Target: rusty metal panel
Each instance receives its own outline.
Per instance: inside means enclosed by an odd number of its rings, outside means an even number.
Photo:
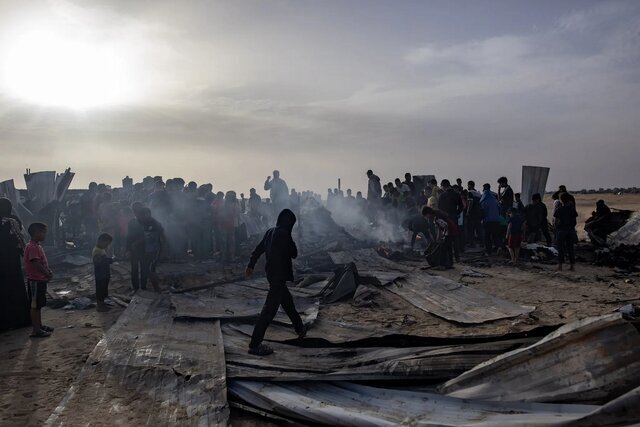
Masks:
[[[226,382],[224,356],[220,327],[218,322],[202,322],[186,323],[173,321],[169,301],[165,296],[142,291],[137,294],[118,320],[95,347],[78,377],[62,401],[46,422],[47,426],[102,425],[135,425],[164,426],[193,425],[226,426],[229,414],[226,396]],[[109,414],[109,420],[96,420],[96,413]]]
[[[536,307],[519,305],[443,277],[422,273],[409,275],[396,280],[385,288],[404,299],[411,304],[427,312],[451,321],[467,324],[476,324],[494,320],[514,317],[532,312]]]
[[[228,378],[288,381],[377,380],[423,379],[436,380],[444,380],[455,376],[478,363],[515,348],[530,344],[534,339],[526,338],[470,344],[397,348],[390,347],[342,348],[331,347],[307,348],[275,342],[269,344],[276,350],[274,355],[264,357],[247,354],[250,336],[235,328],[224,324],[222,328]],[[296,336],[291,328],[289,334],[292,339]]]
[[[634,326],[623,320],[620,312],[608,315],[588,318],[565,325],[533,345],[510,352],[483,363],[445,384],[440,391],[453,397],[503,401],[569,402],[591,402],[604,403],[640,384],[640,335]]]
[[[232,380],[229,384],[230,395],[266,412],[308,423],[315,423],[337,426],[481,426],[485,427],[583,425],[580,421],[596,414],[604,408],[591,405],[579,405],[509,402],[470,401],[431,393],[373,387],[343,382],[306,382],[302,383],[278,382],[260,382]],[[635,411],[623,412],[631,406],[629,401],[609,410],[620,420],[633,420],[628,414]]]
[[[179,319],[205,319],[234,320],[248,320],[257,318],[263,307],[268,291],[268,284],[265,278],[248,281],[222,284],[198,291],[175,294],[171,295],[171,301],[175,309],[175,317]],[[292,287],[290,290],[293,296],[296,307],[300,314],[304,323],[313,323],[317,317],[319,309],[319,297],[310,296],[311,291]],[[281,307],[274,321],[283,324],[290,325],[291,321]]]

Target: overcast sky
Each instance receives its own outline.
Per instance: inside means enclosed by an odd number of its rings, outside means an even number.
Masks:
[[[201,183],[212,182],[215,190],[259,188],[276,167],[291,187],[325,192],[341,177],[344,188],[364,189],[366,169],[374,169],[386,183],[406,172],[492,182],[505,174],[519,187],[522,164],[551,167],[549,188],[564,184],[573,189],[639,185],[640,173],[640,1],[449,1],[262,0],[248,1],[0,1],[0,179],[16,178],[21,187],[23,169],[60,171],[69,165],[76,173],[76,188],[94,180],[116,185],[125,174],[139,180],[146,175],[178,176]]]

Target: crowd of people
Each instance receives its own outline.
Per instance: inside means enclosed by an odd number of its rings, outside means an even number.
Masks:
[[[110,188],[104,184],[91,183],[84,193],[67,201],[61,215],[65,232],[92,245],[98,310],[108,310],[105,300],[108,295],[110,265],[115,257],[131,261],[131,290],[146,289],[149,283],[156,290],[159,281],[154,269],[163,257],[177,262],[188,257],[203,259],[218,256],[225,264],[237,260],[238,246],[248,237],[247,224],[259,225],[260,232],[268,229],[286,208],[295,216],[300,214],[301,205],[312,199],[316,207],[321,201],[320,196],[310,191],[299,193],[289,187],[276,170],[266,180],[263,187],[270,197],[262,198],[255,188],[250,189],[248,198],[233,191],[215,193],[211,184],[200,185],[178,178],[163,180],[159,177],[148,177],[136,184],[126,177],[121,188]],[[512,190],[506,177],[498,178],[496,193],[488,182],[479,191],[472,180],[464,188],[460,177],[453,184],[447,179],[405,176],[384,184],[374,172],[369,170],[366,197],[360,191],[354,196],[352,190],[329,189],[326,202],[327,209],[334,212],[347,210],[365,218],[372,230],[386,222],[407,230],[412,250],[419,242],[430,264],[445,269],[452,268],[466,248],[482,245],[486,255],[508,250],[513,264],[518,263],[520,243],[544,240],[547,245],[555,244],[559,252],[559,269],[567,260],[572,270],[575,262],[573,246],[577,239],[575,199],[562,185],[553,196],[554,204],[552,215],[553,233],[550,232],[547,209],[540,194],[534,194],[530,201],[524,201]],[[40,321],[40,310],[46,302],[46,284],[52,276],[42,244],[46,240],[47,224],[36,222],[27,227],[30,241],[25,241],[26,234],[8,199],[0,199],[0,250],[2,289],[1,329],[32,325],[32,337],[49,336],[53,330]],[[603,216],[609,208],[600,201],[597,210]]]
[[[482,245],[485,255],[491,255],[497,252],[508,251],[513,265],[518,263],[521,244],[525,242],[538,242],[543,238],[548,246],[555,244],[559,252],[559,270],[568,259],[569,268],[573,269],[575,258],[573,246],[577,241],[576,224],[577,213],[574,198],[563,185],[553,194],[554,206],[551,217],[555,236],[551,237],[548,211],[541,194],[534,194],[530,201],[522,201],[519,193],[514,192],[505,176],[497,179],[497,191],[493,192],[491,184],[485,183],[479,192],[474,181],[469,180],[464,188],[462,178],[457,178],[454,185],[446,178],[439,182],[433,177],[414,177],[407,172],[402,180],[398,178],[383,185],[378,176],[369,169],[367,173],[368,181],[366,200],[359,191],[354,198],[351,190],[347,189],[346,196],[338,189],[328,191],[327,208],[334,211],[346,209],[357,210],[368,217],[373,226],[382,222],[394,224],[407,230],[410,234],[410,243],[412,250],[419,238],[430,263],[438,267],[447,269],[460,259],[460,254],[467,248]]]

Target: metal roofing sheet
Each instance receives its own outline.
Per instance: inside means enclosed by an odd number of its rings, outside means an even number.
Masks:
[[[494,320],[514,317],[531,312],[536,307],[522,306],[475,289],[471,287],[440,276],[433,276],[426,273],[415,273],[396,280],[385,288],[403,298],[411,304],[425,311],[454,322],[469,324],[476,324]]]
[[[510,352],[485,362],[445,384],[440,390],[453,397],[504,401],[515,400],[546,402],[604,402],[640,385],[640,335],[635,327],[623,320],[619,312],[608,315],[588,318],[565,325],[533,345]]]
[[[636,213],[619,229],[609,235],[608,240],[610,246],[615,247],[623,245],[632,246],[640,245],[640,214]]]
[[[199,291],[175,294],[171,295],[171,302],[175,309],[175,318],[235,320],[257,318],[265,302],[268,290],[266,279],[223,284]],[[291,287],[290,289],[297,309],[305,323],[312,323],[317,317],[319,309],[319,297],[307,296],[313,291]],[[281,308],[274,321],[280,323],[288,325],[292,323]]]
[[[357,265],[358,271],[365,272],[383,271],[387,273],[393,272],[406,273],[416,270],[414,268],[397,263],[381,256],[372,248],[340,252],[330,252],[329,255],[334,264],[347,264],[353,262]]]
[[[269,344],[276,350],[274,354],[266,357],[256,356],[248,354],[249,336],[226,324],[223,328],[223,336],[228,378],[261,379],[288,381],[317,380],[361,380],[420,379],[443,380],[453,377],[478,363],[515,348],[531,343],[533,339],[525,338],[482,343],[442,346],[395,348],[389,347],[347,348],[326,347],[318,348],[306,348],[274,342]],[[290,336],[295,336],[292,330]]]
[[[378,388],[349,383],[313,382],[296,383],[239,381],[235,380],[229,382],[229,391],[232,396],[265,411],[305,422],[344,426],[485,426],[543,426],[569,424],[597,413],[601,408],[589,405],[577,405],[510,402],[487,402],[453,398],[432,393]],[[614,408],[615,413],[622,417],[620,408]],[[622,407],[628,410],[628,401]]]
[[[199,425],[222,426],[227,425],[229,412],[226,398],[226,379],[223,347],[219,322],[199,322],[189,323],[173,321],[168,298],[144,291],[137,294],[117,321],[97,345],[89,357],[80,374],[60,404],[47,421],[47,426],[78,425]],[[96,420],[96,413],[110,414],[108,420]]]

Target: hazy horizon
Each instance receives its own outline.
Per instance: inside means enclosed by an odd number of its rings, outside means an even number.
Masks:
[[[290,187],[324,193],[342,178],[343,188],[366,189],[366,169],[373,169],[386,183],[408,172],[494,184],[504,174],[519,188],[522,164],[551,167],[548,190],[563,184],[572,189],[638,186],[640,147],[640,2],[634,1],[286,1],[255,1],[132,2],[121,0],[93,2],[65,1],[0,1],[0,150],[0,181],[13,178],[22,189],[24,169],[63,171],[67,166],[77,173],[72,188],[84,188],[91,180],[117,185],[126,174],[138,181],[150,174],[213,183],[215,191],[232,189],[246,193],[251,186],[261,191],[265,178],[278,168]]]

